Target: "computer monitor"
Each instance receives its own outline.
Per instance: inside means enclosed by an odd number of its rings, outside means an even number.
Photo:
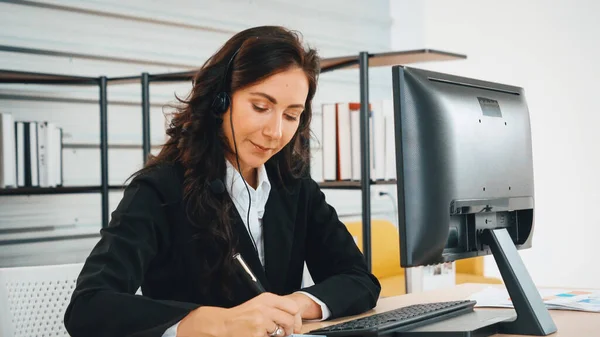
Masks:
[[[514,322],[503,322],[499,329],[505,332],[520,334],[547,335],[557,330],[517,251],[531,246],[534,226],[534,190],[530,120],[523,88],[403,66],[393,66],[392,71],[396,143],[398,209],[401,261],[402,267],[422,266],[478,256],[493,254],[514,304],[517,317]]]

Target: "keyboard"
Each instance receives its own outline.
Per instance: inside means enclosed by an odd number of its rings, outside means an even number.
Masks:
[[[460,301],[439,302],[412,305],[385,312],[380,313],[365,317],[310,331],[311,334],[330,336],[377,336],[393,332],[405,331],[467,313],[472,311],[477,301],[466,300]]]

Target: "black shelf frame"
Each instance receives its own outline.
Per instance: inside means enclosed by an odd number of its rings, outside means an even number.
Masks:
[[[78,194],[95,193],[102,192],[103,188],[101,185],[95,186],[92,185],[88,186],[69,186],[47,187],[28,187],[10,188],[0,189],[0,196],[20,196],[39,195],[62,194]],[[112,186],[108,185],[108,190],[123,190],[126,186]]]
[[[321,58],[321,74],[337,70],[359,68],[359,84],[361,108],[360,112],[361,170],[361,181],[347,181],[323,182],[319,184],[321,188],[328,189],[360,190],[362,197],[362,213],[363,251],[369,272],[372,270],[371,249],[371,185],[397,184],[395,180],[389,181],[371,181],[370,173],[369,114],[368,106],[369,98],[369,67],[376,67],[397,65],[420,62],[443,61],[451,60],[466,59],[466,55],[431,49],[416,49],[418,50],[396,51],[373,53],[362,51],[357,54],[338,57]],[[140,79],[142,87],[142,122],[143,154],[145,164],[150,153],[150,100],[149,87],[152,82],[174,82],[191,81],[198,70],[157,74],[142,73]],[[120,81],[131,81],[136,77],[122,77]]]
[[[143,163],[147,162],[151,148],[150,125],[150,84],[154,82],[174,82],[191,81],[197,70],[170,73],[152,74],[145,72],[138,76],[114,77],[109,79],[105,76],[89,77],[4,70],[0,70],[0,83],[38,84],[51,85],[97,85],[99,89],[99,97],[101,182],[100,186],[82,186],[47,188],[32,187],[28,188],[0,189],[0,196],[65,194],[70,193],[93,193],[100,192],[102,197],[102,227],[107,227],[109,222],[108,195],[109,190],[123,189],[125,186],[108,186],[108,152],[107,87],[108,83],[120,84],[127,83],[141,83],[142,113],[142,141]],[[368,108],[369,96],[369,68],[406,64],[410,63],[467,59],[465,55],[430,49],[373,53],[363,51],[353,55],[325,58],[321,58],[321,74],[342,69],[358,69],[359,75],[360,105],[361,175],[361,181],[327,181],[320,183],[320,187],[326,189],[360,190],[362,197],[362,215],[363,251],[369,271],[372,271],[371,254],[371,185],[397,184],[395,180],[385,181],[374,181],[370,179],[369,112]]]
[[[106,76],[92,77],[87,77],[45,73],[41,73],[5,70],[0,70],[0,84],[34,84],[43,85],[98,86],[99,92],[100,146],[100,164],[101,182],[99,186],[70,187],[66,186],[48,188],[40,187],[23,187],[0,189],[0,196],[27,195],[41,195],[75,193],[84,193],[101,192],[101,221],[102,227],[107,227],[109,222],[109,213],[108,194],[109,190],[108,179],[108,149],[107,92],[107,86],[108,80]]]
[[[56,241],[73,240],[80,239],[99,238],[101,234],[97,233],[89,233],[87,234],[83,234],[65,235],[34,238],[12,239],[0,240],[0,246],[7,245],[12,245],[34,243],[51,242]]]
[[[361,189],[363,185],[361,181],[326,181],[318,183],[321,188],[330,189],[353,190]],[[394,185],[398,182],[395,180],[370,180],[369,185]]]

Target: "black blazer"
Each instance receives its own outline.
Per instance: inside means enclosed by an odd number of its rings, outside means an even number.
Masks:
[[[101,230],[101,238],[86,260],[65,315],[65,325],[71,336],[159,336],[198,306],[234,307],[250,299],[256,295],[249,286],[240,280],[236,280],[231,300],[220,291],[219,282],[211,282],[209,293],[198,291],[199,277],[196,258],[203,250],[192,238],[195,229],[187,219],[183,208],[182,195],[183,170],[180,165],[164,165],[133,179],[113,215],[109,226]],[[375,307],[380,291],[380,285],[377,279],[367,271],[365,260],[348,231],[313,180],[309,178],[298,179],[285,185],[276,183],[273,168],[266,166],[272,185],[262,222],[265,254],[265,269],[261,264],[243,222],[236,209],[232,207],[233,226],[239,242],[238,249],[268,292],[283,295],[300,290],[305,260],[316,285],[304,289],[324,302],[330,309],[332,318],[361,313]],[[143,296],[134,295],[141,285]]]

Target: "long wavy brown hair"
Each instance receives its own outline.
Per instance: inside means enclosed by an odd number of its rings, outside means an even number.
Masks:
[[[310,84],[304,111],[301,115],[298,130],[289,143],[266,163],[277,170],[277,179],[281,182],[291,179],[296,179],[307,173],[309,156],[308,142],[310,135],[311,105],[317,86],[318,75],[320,71],[319,58],[315,49],[304,47],[299,33],[279,26],[262,26],[245,30],[233,36],[212,56],[208,59],[194,77],[192,90],[187,99],[178,98],[178,104],[170,124],[166,132],[169,138],[158,155],[150,158],[145,166],[138,174],[165,163],[180,163],[184,168],[184,200],[188,217],[197,230],[195,238],[206,252],[199,263],[200,273],[208,283],[216,282],[223,284],[233,273],[232,257],[235,252],[236,238],[233,232],[230,211],[233,204],[225,194],[213,193],[207,184],[218,179],[224,180],[226,172],[225,152],[234,150],[229,148],[220,123],[211,106],[216,95],[223,91],[232,95],[235,91],[249,86],[277,73],[296,67],[303,69]]]

